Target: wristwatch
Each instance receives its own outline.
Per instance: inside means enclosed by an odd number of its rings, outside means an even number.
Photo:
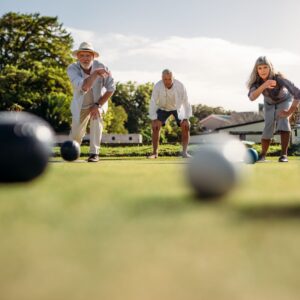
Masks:
[[[100,103],[96,102],[93,104],[95,105],[99,108],[103,107],[102,106]]]

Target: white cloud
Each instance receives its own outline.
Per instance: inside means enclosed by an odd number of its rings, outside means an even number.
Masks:
[[[237,44],[221,39],[202,37],[186,38],[174,36],[163,39],[151,39],[144,37],[131,35],[127,36],[119,34],[101,35],[97,33],[69,28],[75,40],[75,48],[83,40],[91,41],[96,49],[100,51],[102,60],[112,71],[116,80],[124,82],[129,81],[135,81],[140,83],[149,82],[155,82],[159,80],[162,69],[169,68],[173,70],[176,77],[186,85],[190,100],[193,104],[200,103],[215,106],[222,106],[227,109],[240,111],[257,110],[258,103],[249,101],[247,97],[247,89],[245,84],[252,69],[257,56],[265,55],[269,57],[277,69],[281,71],[298,86],[300,85],[300,76],[298,71],[300,67],[300,56],[283,49],[271,49]]]
[[[77,29],[73,28],[67,28],[68,31],[71,32],[72,35],[74,39],[75,43],[74,47],[78,47],[82,40],[83,41],[91,41],[95,40],[96,36],[94,32],[90,31]]]

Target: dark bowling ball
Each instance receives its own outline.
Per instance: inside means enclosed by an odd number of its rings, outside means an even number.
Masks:
[[[51,153],[54,139],[52,130],[48,123],[37,117],[31,114],[23,112],[0,112],[0,182],[23,182],[30,181],[44,172],[48,164],[49,157]]]
[[[80,154],[80,145],[75,141],[66,141],[62,144],[61,149],[61,155],[64,160],[69,161],[73,161],[79,158]]]

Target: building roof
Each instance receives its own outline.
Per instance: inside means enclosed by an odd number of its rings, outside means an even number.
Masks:
[[[260,113],[249,111],[251,112],[232,112],[231,117],[231,122],[234,126],[234,124],[239,124],[251,122],[263,120],[264,119],[262,114]]]
[[[213,114],[212,114],[208,116],[199,121],[199,123],[205,122],[206,121],[212,118],[227,122],[231,123],[230,122],[230,120],[231,116],[229,115]]]
[[[263,115],[260,113],[249,111],[251,112],[232,112],[230,115],[212,114],[203,119],[198,122],[204,126],[208,123],[207,122],[215,120],[215,121],[219,121],[219,123],[216,122],[214,127],[210,128],[214,130],[226,128],[231,128],[233,127],[246,125],[253,124],[257,122],[263,122],[264,120]]]
[[[216,130],[224,129],[233,128],[240,127],[242,126],[254,124],[264,122],[264,119],[260,119],[262,120],[250,121],[252,122],[247,122],[236,124],[234,124],[226,126],[216,128]]]

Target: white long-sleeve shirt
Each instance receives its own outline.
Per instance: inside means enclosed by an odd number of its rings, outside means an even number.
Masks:
[[[175,98],[175,108],[178,114],[178,118],[181,120],[185,119],[189,119],[192,115],[192,109],[190,103],[188,102],[188,98],[186,90],[183,84],[179,80],[174,79],[172,88],[174,92]],[[168,107],[168,103],[166,103],[167,99],[166,94],[166,88],[162,80],[158,81],[153,88],[149,109],[149,116],[151,120],[157,119],[157,109],[167,110],[166,107]]]

